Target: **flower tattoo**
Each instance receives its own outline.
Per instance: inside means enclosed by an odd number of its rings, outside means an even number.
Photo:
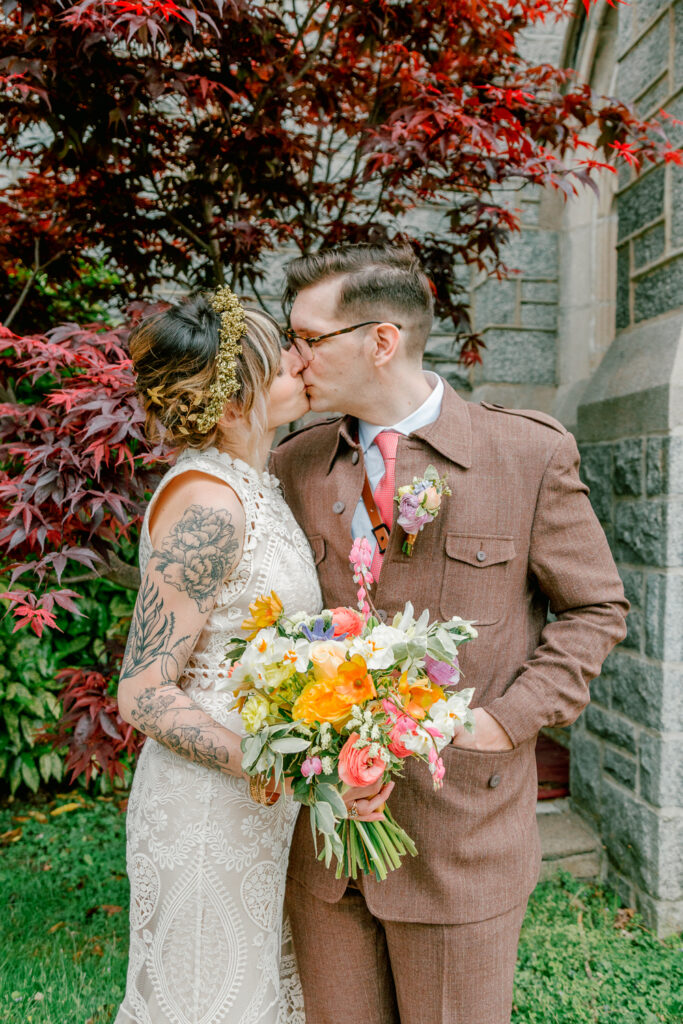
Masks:
[[[201,612],[209,610],[216,595],[234,561],[239,546],[230,514],[227,510],[211,509],[197,505],[191,505],[155,553],[165,581],[177,589],[184,591],[195,600]]]

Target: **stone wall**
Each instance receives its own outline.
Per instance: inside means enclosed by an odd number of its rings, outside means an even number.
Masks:
[[[632,606],[627,638],[607,661],[592,690],[592,704],[571,732],[572,799],[598,827],[608,858],[607,878],[629,905],[637,905],[660,935],[683,929],[683,517],[683,174],[673,165],[659,165],[638,176],[622,173],[618,195],[616,338],[579,402],[577,432],[591,499],[609,537]],[[619,9],[617,95],[632,100],[645,115],[662,107],[682,120],[683,2],[642,1]],[[675,142],[683,144],[683,133],[674,127]]]

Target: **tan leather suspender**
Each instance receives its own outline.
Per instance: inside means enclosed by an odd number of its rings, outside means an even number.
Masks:
[[[375,503],[370,483],[366,472],[365,472],[363,485],[362,498],[370,519],[372,527],[372,531],[377,541],[379,552],[383,555],[387,548],[390,535],[390,527],[385,524]]]

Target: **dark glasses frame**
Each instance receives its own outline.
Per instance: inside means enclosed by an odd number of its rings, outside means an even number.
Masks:
[[[333,331],[323,335],[312,338],[302,338],[297,335],[291,326],[285,326],[281,328],[282,335],[289,345],[298,348],[297,342],[301,342],[311,347],[324,340],[351,332],[361,327],[391,322],[383,320],[384,321],[367,321]],[[400,330],[402,325],[392,323],[393,326]]]

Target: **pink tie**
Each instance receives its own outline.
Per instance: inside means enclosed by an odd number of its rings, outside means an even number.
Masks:
[[[384,523],[391,529],[393,518],[394,495],[395,485],[395,464],[399,433],[391,430],[385,430],[376,435],[375,442],[383,458],[385,470],[384,474],[373,493],[375,503]],[[379,552],[379,545],[376,546],[371,565],[371,570],[374,580],[378,579],[384,556]]]

